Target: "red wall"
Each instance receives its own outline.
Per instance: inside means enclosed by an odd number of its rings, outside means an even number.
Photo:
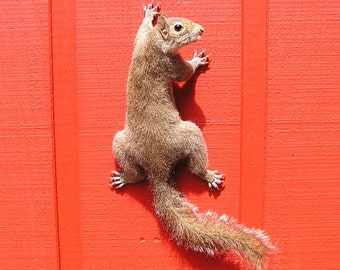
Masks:
[[[125,116],[125,88],[134,37],[143,15],[141,1],[65,1],[13,0],[0,2],[0,269],[239,269],[176,247],[169,239],[152,213],[152,195],[146,183],[127,187],[118,192],[110,190],[108,183],[110,170],[116,168],[110,147],[114,133],[123,128]],[[206,49],[211,55],[210,69],[199,76],[196,84],[179,90],[176,95],[181,116],[195,122],[201,127],[208,146],[211,167],[227,174],[227,180],[221,193],[210,193],[205,185],[182,168],[177,175],[178,188],[203,211],[210,209],[236,217],[249,226],[261,227],[268,232],[280,250],[275,263],[277,269],[340,269],[339,197],[340,193],[340,38],[340,1],[231,0],[206,2],[182,1],[161,1],[162,11],[170,16],[187,17],[203,25],[206,29],[202,40],[183,51],[183,55],[190,59],[193,49]]]

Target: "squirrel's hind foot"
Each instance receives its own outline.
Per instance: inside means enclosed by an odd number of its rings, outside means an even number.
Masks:
[[[121,188],[125,185],[125,183],[122,177],[121,178],[121,174],[117,171],[112,171],[111,173],[110,184],[112,188],[120,189]]]
[[[220,190],[220,189],[219,185],[223,183],[224,183],[224,179],[225,175],[223,174],[218,174],[218,171],[216,170],[213,171],[209,170],[207,172],[206,179],[207,183],[208,181],[208,185],[211,190],[214,189]]]

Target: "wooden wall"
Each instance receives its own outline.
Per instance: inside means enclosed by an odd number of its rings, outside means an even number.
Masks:
[[[76,0],[1,0],[0,5],[0,269],[240,269],[235,265],[227,264],[178,248],[169,239],[152,212],[152,197],[147,183],[127,187],[117,192],[110,189],[108,183],[110,171],[116,167],[110,147],[113,135],[123,127],[125,118],[125,87],[135,33],[143,16],[141,1]],[[340,269],[340,206],[339,202],[340,188],[340,2],[334,0],[314,1],[265,0],[217,1],[162,1],[161,8],[166,15],[187,17],[203,25],[206,30],[201,41],[183,50],[183,55],[190,59],[193,50],[206,48],[211,55],[210,69],[200,75],[197,80],[176,92],[178,107],[183,118],[192,120],[201,127],[208,146],[211,168],[226,174],[227,180],[221,193],[211,193],[203,182],[181,169],[176,176],[179,189],[203,211],[210,209],[236,217],[249,226],[261,227],[268,232],[280,250],[273,269]]]

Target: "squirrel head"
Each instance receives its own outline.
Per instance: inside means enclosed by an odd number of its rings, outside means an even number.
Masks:
[[[200,39],[203,32],[204,32],[204,28],[200,25],[189,20],[184,18],[169,18],[165,15],[161,15],[158,19],[155,27],[159,32],[162,38],[161,44],[161,50],[165,53],[178,53],[179,49],[186,45],[196,41]]]

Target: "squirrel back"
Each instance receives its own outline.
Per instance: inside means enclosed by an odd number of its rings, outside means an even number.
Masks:
[[[202,26],[184,18],[168,18],[165,14],[158,17],[157,24],[146,32],[145,25],[142,24],[137,34],[129,73],[127,89],[127,99],[128,110],[127,115],[128,119],[127,123],[132,126],[135,122],[139,127],[142,114],[144,121],[149,120],[148,116],[153,120],[159,116],[166,115],[171,120],[176,122],[180,121],[179,115],[174,103],[171,83],[174,81],[183,81],[189,78],[201,62],[189,63],[180,56],[179,50],[184,46],[200,39],[204,30]]]

